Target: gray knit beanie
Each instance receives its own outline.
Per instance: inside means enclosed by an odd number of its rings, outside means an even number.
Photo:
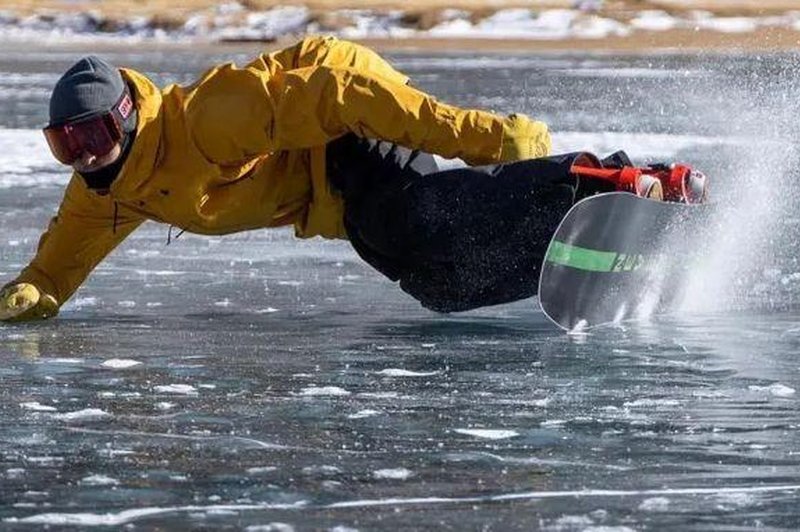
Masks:
[[[112,110],[128,88],[118,69],[96,56],[88,56],[81,59],[66,71],[56,84],[51,96],[49,110],[50,125],[55,126]],[[127,133],[136,129],[136,112],[134,111],[124,122],[123,128]]]

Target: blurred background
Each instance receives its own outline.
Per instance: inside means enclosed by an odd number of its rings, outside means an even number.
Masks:
[[[285,3],[263,0],[217,2],[210,0],[187,0],[177,4],[166,0],[17,0],[0,2],[0,42],[48,42],[103,40],[110,44],[137,42],[177,43],[190,42],[269,42],[322,32],[353,39],[377,39],[383,47],[478,47],[600,49],[681,48],[749,48],[784,49],[797,47],[800,36],[800,6],[796,0],[502,0],[485,1],[471,0],[314,0]]]

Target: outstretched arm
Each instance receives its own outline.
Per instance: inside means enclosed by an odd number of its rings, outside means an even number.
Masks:
[[[446,157],[459,157],[472,164],[485,164],[520,158],[545,156],[551,147],[546,125],[520,117],[503,117],[483,111],[462,109],[441,103],[431,96],[406,85],[406,77],[393,69],[375,54],[353,44],[337,41],[327,52],[303,53],[302,45],[292,53],[285,51],[272,63],[263,58],[241,69],[228,64],[210,71],[195,87],[186,104],[187,123],[195,143],[208,159],[219,164],[232,163],[274,151],[320,146],[346,133],[385,140]],[[284,70],[274,65],[285,63],[299,68]]]
[[[47,230],[40,239],[36,256],[14,281],[8,284],[0,295],[0,319],[4,320],[45,318],[54,315],[62,304],[67,301],[101,260],[143,222],[143,217],[117,206],[109,196],[101,196],[89,190],[78,176],[73,176],[57,214],[50,222]],[[39,295],[32,293],[27,284],[34,286]],[[37,301],[32,308],[28,308],[31,298]],[[36,304],[46,306],[37,311]]]

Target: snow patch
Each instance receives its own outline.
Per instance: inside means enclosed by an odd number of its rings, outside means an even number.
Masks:
[[[797,392],[795,389],[785,385],[778,383],[767,386],[760,386],[752,385],[748,387],[749,390],[759,392],[765,392],[778,397],[788,397],[793,395]]]
[[[0,189],[21,186],[63,185],[69,180],[70,173],[51,156],[47,144],[41,131],[24,129],[0,129],[0,177]]]
[[[358,394],[360,397],[376,399],[394,399],[399,397],[399,393],[395,392],[363,392]]]
[[[6,470],[5,474],[6,478],[12,480],[21,478],[25,473],[25,469],[19,468],[11,468]]]
[[[644,500],[639,506],[639,510],[650,512],[664,512],[668,510],[670,502],[669,498],[661,497],[652,497]]]
[[[352,393],[340,387],[332,386],[319,387],[311,386],[302,389],[297,395],[302,396],[346,396]]]
[[[208,513],[230,511],[234,512],[267,510],[274,509],[291,510],[300,508],[306,504],[302,501],[294,504],[248,504],[203,506],[199,505],[167,507],[146,507],[121,511],[117,513],[96,514],[92,513],[44,513],[21,518],[12,517],[2,519],[6,523],[15,523],[81,527],[96,526],[119,526],[145,518],[182,512],[203,512]]]
[[[142,364],[142,362],[136,360],[128,359],[111,359],[104,361],[101,365],[104,367],[112,369],[126,369],[137,366]]]
[[[251,525],[245,528],[245,532],[295,532],[295,528],[291,525],[284,523],[277,522],[264,525]]]
[[[97,486],[111,486],[118,485],[121,483],[114,478],[103,475],[92,475],[81,479],[80,484],[84,485]]]
[[[279,468],[272,466],[265,466],[261,467],[253,467],[246,469],[246,473],[250,475],[259,475],[274,471],[275,471]]]
[[[389,368],[376,372],[376,374],[389,377],[423,377],[434,376],[440,374],[440,371],[426,372],[416,372],[408,370],[395,368]]]
[[[642,399],[636,399],[636,400],[623,403],[623,406],[627,408],[641,408],[665,406],[677,406],[681,403],[677,400],[671,399],[654,399],[644,398]]]
[[[20,403],[20,407],[24,409],[29,410],[41,412],[56,412],[57,408],[51,406],[43,405],[38,402],[26,402],[24,403]]]
[[[352,414],[346,416],[350,419],[359,419],[376,416],[381,414],[382,412],[375,410],[369,409],[365,409]]]
[[[410,470],[405,468],[394,468],[390,469],[385,469],[375,470],[373,473],[373,477],[377,479],[400,480],[405,480],[411,477],[414,473]]]
[[[195,395],[198,393],[196,388],[193,386],[185,384],[172,384],[168,385],[163,385],[155,386],[154,391],[161,393],[166,393],[188,395]]]
[[[102,409],[90,408],[72,412],[52,414],[53,419],[71,422],[76,421],[92,420],[106,418],[112,415]]]
[[[64,308],[71,310],[76,310],[85,308],[90,307],[96,307],[98,304],[98,298],[94,297],[79,297],[67,303]]]
[[[284,6],[274,8],[268,11],[255,12],[247,15],[246,21],[247,35],[263,39],[275,39],[284,35],[305,33],[306,27],[310,20],[310,10],[305,7]]]
[[[761,25],[758,19],[749,17],[702,17],[696,23],[697,28],[703,30],[708,30],[725,33],[747,33],[755,31]]]
[[[496,440],[512,438],[520,435],[519,433],[513,430],[493,429],[454,429],[454,432],[483,439]]]
[[[640,13],[630,21],[630,26],[635,29],[646,31],[666,31],[675,29],[681,22],[676,18],[663,11],[657,10],[645,10]]]
[[[313,465],[311,466],[307,466],[302,469],[302,472],[307,475],[322,476],[335,476],[341,474],[342,470],[338,467],[330,465]]]

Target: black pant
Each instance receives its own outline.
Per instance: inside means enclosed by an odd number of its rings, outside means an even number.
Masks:
[[[367,262],[392,280],[400,282],[400,287],[430,309],[442,312],[460,311],[531,297],[537,293],[539,271],[550,238],[575,199],[576,179],[568,170],[578,153],[490,166],[461,168],[439,171],[432,155],[388,143],[346,135],[327,146],[327,170],[330,181],[343,195],[345,202],[345,227],[354,249]]]

